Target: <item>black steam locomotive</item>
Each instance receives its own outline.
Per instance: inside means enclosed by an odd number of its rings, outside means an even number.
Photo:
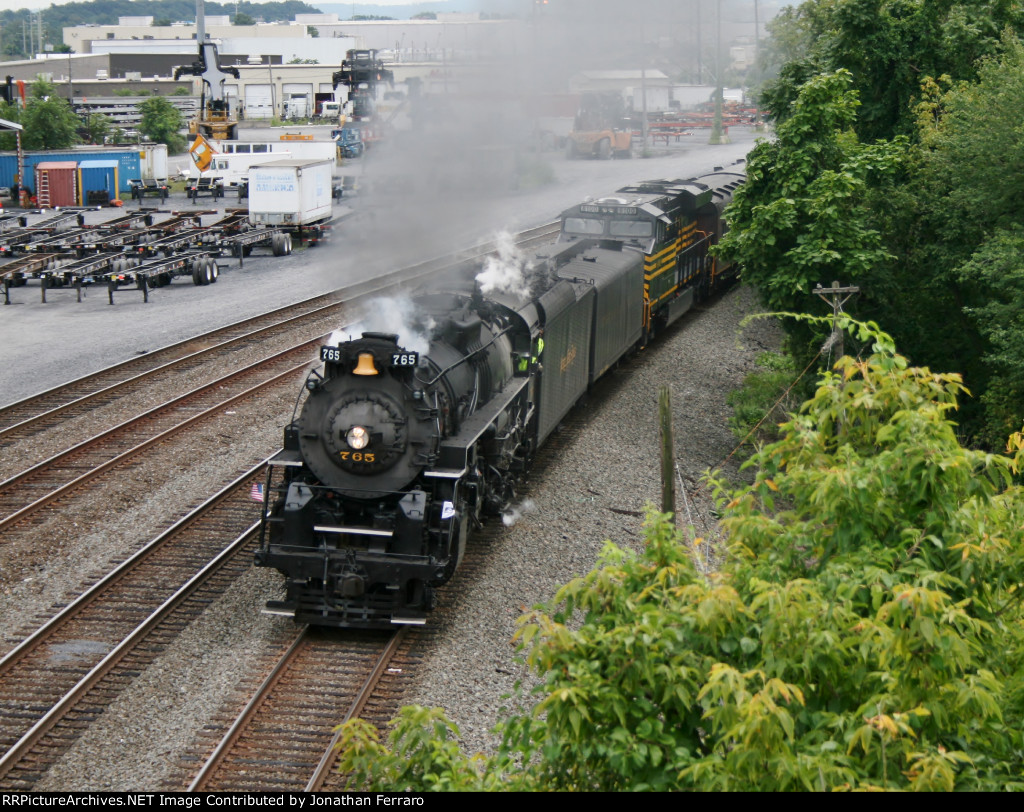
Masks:
[[[725,229],[721,214],[744,175],[720,171],[696,179],[650,181],[622,188],[607,198],[586,202],[563,213],[560,240],[531,257],[519,287],[491,291],[477,272],[457,276],[414,298],[416,319],[404,335],[377,331],[321,348],[322,371],[315,369],[306,380],[307,397],[297,418],[284,429],[284,448],[270,463],[256,566],[276,567],[286,578],[286,596],[267,608],[310,624],[360,628],[422,623],[435,603],[435,589],[451,579],[464,552],[469,531],[486,517],[507,509],[532,455],[589,387],[624,355],[639,347],[733,275],[736,269],[707,255]]]

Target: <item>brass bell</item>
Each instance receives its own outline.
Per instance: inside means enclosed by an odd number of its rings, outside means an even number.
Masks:
[[[375,366],[373,353],[360,353],[358,357],[358,361],[356,366],[353,370],[352,374],[357,375],[369,376],[379,374]]]

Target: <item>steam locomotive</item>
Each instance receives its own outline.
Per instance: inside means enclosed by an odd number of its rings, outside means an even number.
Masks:
[[[267,609],[313,625],[360,628],[423,623],[436,602],[436,589],[451,578],[463,556],[471,528],[509,508],[530,459],[571,408],[616,362],[648,341],[736,273],[734,267],[707,254],[725,230],[722,212],[745,177],[737,171],[717,171],[696,179],[649,181],[621,188],[609,197],[587,201],[564,212],[558,241],[504,270],[513,281],[477,267],[413,296],[415,319],[401,333],[373,331],[320,347],[321,366],[309,372],[303,408],[284,430],[284,448],[270,463],[256,565],[277,568],[286,578],[284,600],[270,602]]]

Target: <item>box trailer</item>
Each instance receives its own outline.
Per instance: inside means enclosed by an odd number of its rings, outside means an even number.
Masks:
[[[142,179],[154,179],[165,183],[168,178],[168,154],[167,145],[155,143],[145,143],[139,145],[140,166]]]
[[[249,186],[249,220],[255,226],[272,226],[282,228],[303,240],[313,243],[325,238],[327,226],[332,217],[332,161],[304,159],[285,159],[254,166],[250,169]]]

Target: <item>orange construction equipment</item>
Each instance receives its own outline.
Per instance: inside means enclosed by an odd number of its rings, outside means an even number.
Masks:
[[[582,94],[573,130],[567,138],[566,154],[568,158],[589,157],[609,159],[614,156],[631,157],[632,127],[625,116],[625,106],[622,94],[613,91],[607,92]]]

